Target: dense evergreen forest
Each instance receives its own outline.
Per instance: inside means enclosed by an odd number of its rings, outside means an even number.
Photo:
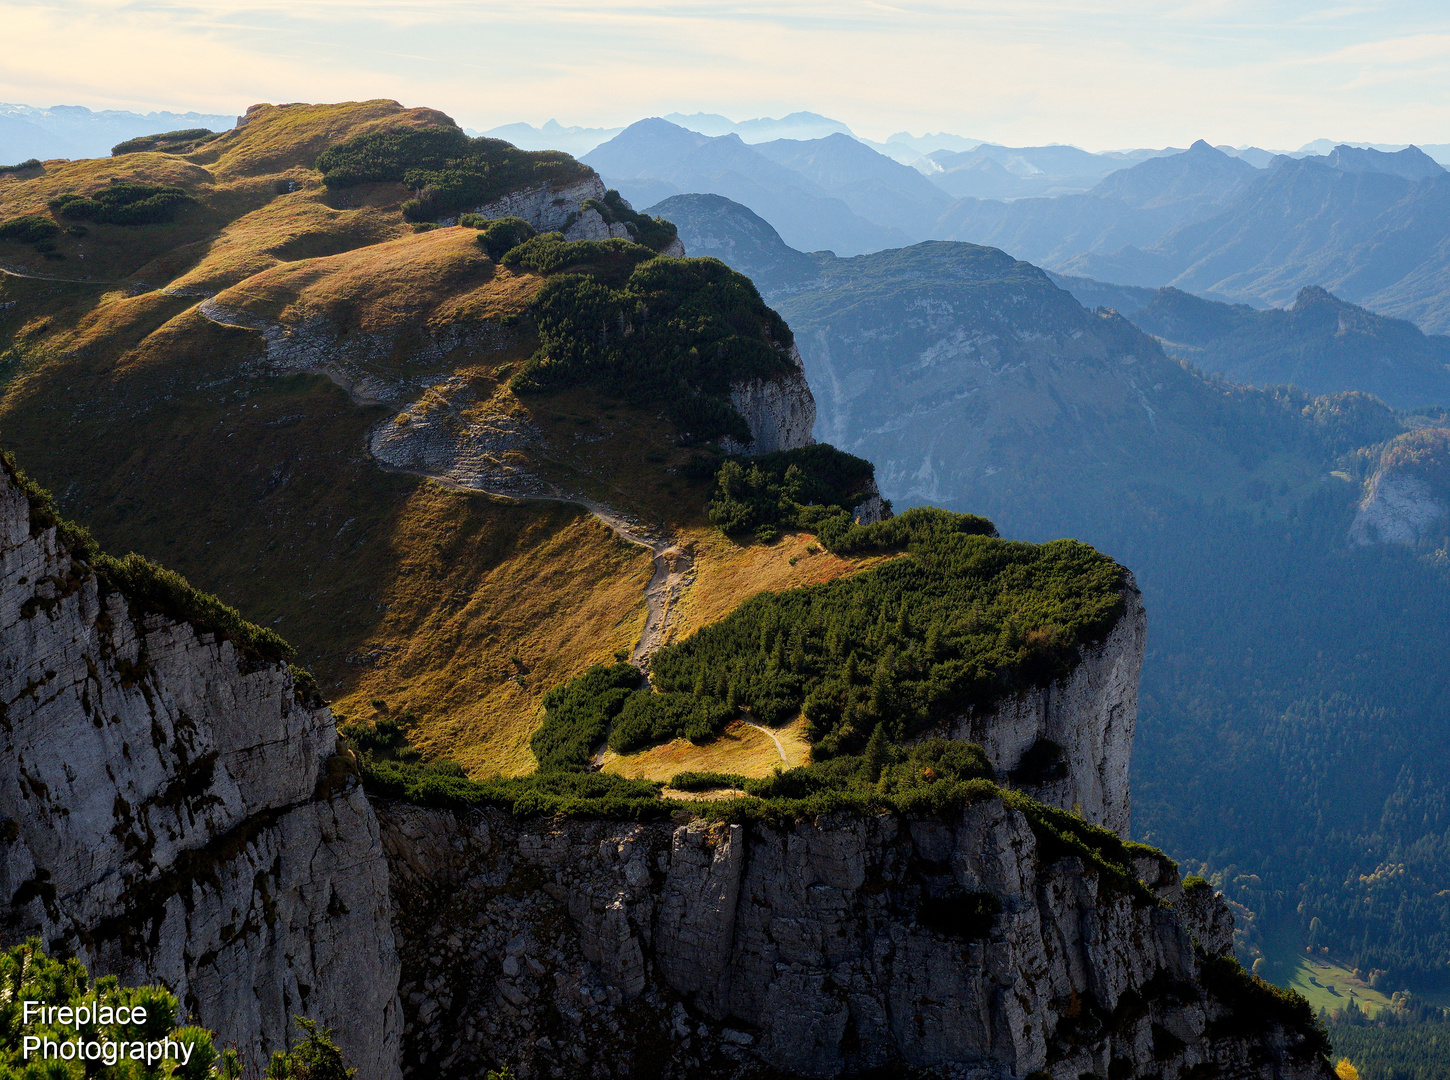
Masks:
[[[1293,948],[1323,949],[1385,988],[1450,988],[1450,812],[1443,778],[1449,773],[1450,676],[1443,661],[1450,649],[1450,588],[1443,553],[1396,547],[1349,548],[1345,538],[1354,511],[1347,484],[1335,484],[1281,521],[1259,521],[1206,508],[1184,509],[1153,532],[1124,535],[1106,548],[1134,569],[1150,612],[1149,653],[1144,668],[1134,769],[1135,834],[1183,858],[1203,858],[1215,883],[1256,915],[1244,938],[1246,961],[1275,936],[1271,928],[1288,924]]]
[[[1443,1020],[1369,1021],[1357,1016],[1348,1020],[1330,1021],[1326,1025],[1334,1050],[1333,1058],[1338,1062],[1347,1058],[1360,1080],[1441,1080],[1450,1074],[1450,1023]]]

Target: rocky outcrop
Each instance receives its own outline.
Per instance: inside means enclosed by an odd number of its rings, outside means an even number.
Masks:
[[[557,188],[547,184],[540,184],[513,191],[492,202],[475,207],[471,212],[487,219],[517,217],[526,221],[538,232],[562,231],[568,226],[590,228],[582,225],[581,204],[588,199],[603,199],[606,188],[596,174],[585,179]],[[565,233],[569,239],[604,238]]]
[[[567,240],[634,239],[624,222],[609,221],[595,208],[581,205],[587,200],[603,200],[606,192],[603,182],[596,175],[558,189],[546,185],[539,185],[512,192],[493,202],[474,208],[473,213],[488,219],[520,217],[540,232],[562,231]],[[676,238],[660,253],[675,257],[685,257],[685,246]]]
[[[1170,862],[1141,859],[1157,899],[1136,894],[1074,857],[1052,857],[1021,813],[990,797],[943,820],[825,819],[778,828],[763,825],[516,822],[495,811],[463,815],[397,805],[380,807],[404,949],[405,1075],[464,1077],[506,1062],[524,1076],[780,1076],[827,1077],[906,1065],[953,1077],[1118,1076],[1327,1077],[1329,1070],[1302,1033],[1284,1030],[1232,994],[1205,988],[1204,959],[1225,948],[1223,900],[1210,893],[1188,904]]]
[[[1425,479],[1404,471],[1381,469],[1374,474],[1349,530],[1349,541],[1352,546],[1370,546],[1376,544],[1412,545],[1443,533],[1450,516],[1450,508]]]
[[[1146,615],[1137,589],[1130,576],[1124,591],[1125,609],[1116,626],[1101,643],[1081,647],[1081,662],[1066,679],[1002,700],[991,709],[963,717],[951,724],[945,734],[981,744],[998,775],[1043,803],[1082,814],[1086,819],[1127,836],[1130,816],[1129,768],[1136,723],[1138,685],[1146,641]]]
[[[852,509],[853,520],[858,524],[872,524],[891,517],[890,509],[881,496],[873,476],[867,483],[866,497]]]
[[[743,444],[729,437],[722,439],[720,445],[728,453],[758,455],[812,445],[816,411],[814,398],[804,374],[802,359],[796,346],[792,345],[788,353],[795,370],[771,380],[755,379],[731,385],[731,403],[749,426],[752,441]]]
[[[230,642],[133,606],[69,552],[54,529],[35,526],[27,498],[6,472],[0,479],[0,895],[10,901],[0,914],[6,940],[38,934],[56,951],[79,955],[95,973],[115,973],[128,983],[161,981],[171,987],[192,1017],[240,1047],[254,1068],[297,1035],[291,1018],[298,1013],[326,1022],[367,1080],[395,1078],[401,1025],[396,993],[397,969],[378,823],[361,790],[332,762],[337,736],[329,711],[302,703],[286,666],[242,654]]]

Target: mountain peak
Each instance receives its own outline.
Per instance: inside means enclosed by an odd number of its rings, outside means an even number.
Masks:
[[[1446,170],[1417,147],[1411,146],[1394,153],[1342,144],[1335,147],[1324,159],[1325,165],[1343,172],[1356,174],[1375,173],[1394,175],[1414,181],[1432,178],[1444,174]]]

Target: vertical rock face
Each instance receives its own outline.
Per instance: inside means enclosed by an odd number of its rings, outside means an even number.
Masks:
[[[951,726],[950,736],[982,744],[998,775],[1038,800],[1061,809],[1079,812],[1088,820],[1128,836],[1131,802],[1128,777],[1137,713],[1137,692],[1146,641],[1146,616],[1139,593],[1130,577],[1124,592],[1125,610],[1117,625],[1102,643],[1081,648],[1082,661],[1066,679],[1000,702],[991,710],[963,717]]]
[[[1200,890],[1186,898],[1171,863],[1141,858],[1152,898],[1071,856],[1053,857],[1022,813],[991,797],[941,820],[823,819],[791,826],[516,822],[491,811],[466,816],[397,805],[381,808],[405,955],[406,1076],[464,1077],[505,1061],[525,1076],[554,1076],[583,1068],[592,1076],[738,1077],[767,1067],[794,1076],[828,1077],[885,1067],[916,1066],[949,1076],[1022,1077],[1039,1070],[1058,1080],[1097,1076],[1328,1077],[1329,1071],[1304,1032],[1284,1028],[1207,970],[1231,944],[1222,899]]]
[[[377,820],[355,781],[326,771],[337,738],[329,711],[301,704],[286,666],[240,655],[232,644],[157,615],[137,613],[68,551],[53,529],[33,528],[28,500],[8,474],[0,473],[0,810],[0,893],[4,935],[9,941],[38,933],[56,950],[78,953],[95,973],[115,973],[128,982],[161,981],[171,987],[191,1015],[240,1047],[254,1068],[295,1035],[290,1018],[300,1013],[326,1022],[367,1079],[396,1077],[400,1019],[396,996],[397,966]]]
[[[816,412],[815,401],[805,377],[800,352],[793,344],[788,352],[795,371],[771,380],[755,379],[733,384],[731,388],[731,403],[748,424],[752,440],[745,445],[729,437],[720,440],[721,447],[728,453],[758,455],[812,445]]]
[[[486,219],[517,217],[526,221],[538,232],[561,231],[569,224],[579,225],[582,220],[581,205],[587,199],[603,199],[606,189],[597,175],[559,188],[542,184],[513,191],[492,202],[474,208],[472,212]],[[569,235],[568,239],[602,239],[606,236],[585,236],[582,232],[578,235]]]
[[[495,201],[476,208],[471,212],[488,219],[520,217],[540,232],[562,231],[568,240],[634,239],[623,222],[608,222],[596,209],[583,207],[582,202],[591,199],[602,200],[607,192],[598,175],[558,189],[545,184],[512,192]],[[680,240],[676,237],[661,254],[684,258],[686,251]]]
[[[1400,471],[1380,469],[1371,479],[1368,492],[1359,507],[1349,532],[1349,543],[1354,546],[1370,546],[1376,544],[1396,544],[1411,545],[1442,532],[1450,515],[1450,508],[1425,479]]]

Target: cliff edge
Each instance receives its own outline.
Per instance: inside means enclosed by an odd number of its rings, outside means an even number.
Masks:
[[[306,703],[286,664],[249,654],[231,641],[147,610],[97,574],[34,506],[8,468],[0,476],[0,890],[10,904],[0,912],[7,941],[39,934],[54,953],[79,955],[94,974],[117,974],[125,983],[166,983],[195,1021],[218,1030],[254,1064],[291,1044],[295,1014],[323,1018],[367,1080],[396,1077],[401,1022],[396,992],[398,966],[377,819],[356,781],[327,768],[337,743],[329,710]]]

